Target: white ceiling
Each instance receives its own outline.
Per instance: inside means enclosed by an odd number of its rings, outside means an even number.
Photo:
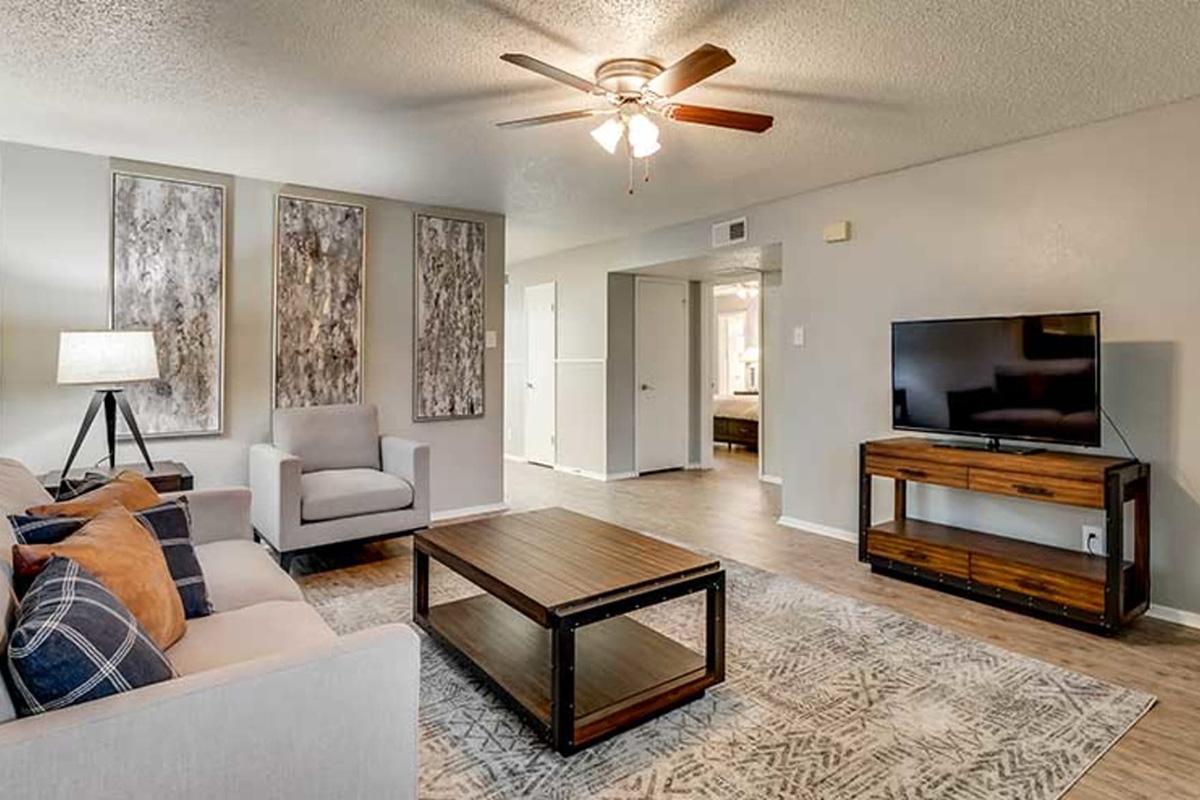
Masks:
[[[0,138],[497,212],[509,215],[509,260],[688,220],[830,183],[909,165],[1200,94],[1200,4],[1192,0],[810,0],[666,0],[657,3],[628,0],[226,0],[0,0]],[[506,51],[523,51],[587,77],[605,57],[643,54],[669,63],[705,41],[729,48],[739,63],[680,99],[776,114],[776,128],[764,136],[667,123],[652,183],[631,198],[624,193],[625,167],[590,141],[587,121],[527,130],[497,131],[491,123],[507,118],[587,107],[591,99],[497,60]]]

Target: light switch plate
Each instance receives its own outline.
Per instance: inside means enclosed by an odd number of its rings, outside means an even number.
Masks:
[[[795,326],[793,333],[793,344],[797,347],[805,347],[805,330],[803,326]]]
[[[497,347],[497,332],[493,330],[487,330],[485,333],[485,347],[488,349],[493,349]]]

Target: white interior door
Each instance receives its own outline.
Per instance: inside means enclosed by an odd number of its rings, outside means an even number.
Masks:
[[[688,407],[689,355],[688,332],[688,289],[686,283],[645,278],[637,280],[636,309],[636,417],[635,434],[636,468],[640,472],[686,467],[688,452]]]
[[[556,423],[556,333],[555,282],[526,286],[524,293],[524,306],[526,321],[527,356],[524,412],[524,448],[526,460],[552,467],[556,462],[556,445],[555,441]]]

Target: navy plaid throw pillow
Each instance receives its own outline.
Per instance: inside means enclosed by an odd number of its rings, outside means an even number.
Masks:
[[[185,496],[133,514],[135,518],[155,536],[162,548],[168,568],[182,601],[186,619],[208,616],[212,611],[202,570],[196,556],[191,536],[191,517]],[[60,542],[83,527],[89,520],[75,517],[40,517],[24,515],[10,515],[9,519],[16,542],[20,544],[51,544]]]
[[[135,689],[175,677],[175,671],[161,650],[154,644],[128,609],[92,575],[71,559],[53,557],[22,599],[8,644],[8,666],[19,716],[29,716]]]
[[[112,480],[104,474],[95,472],[86,472],[82,478],[65,478],[61,480],[55,494],[55,502],[73,500],[84,494],[104,486]]]

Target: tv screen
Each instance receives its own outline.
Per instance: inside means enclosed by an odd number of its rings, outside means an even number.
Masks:
[[[898,429],[1092,446],[1100,445],[1099,368],[1099,312],[1025,316],[893,322],[892,332],[893,425]]]

